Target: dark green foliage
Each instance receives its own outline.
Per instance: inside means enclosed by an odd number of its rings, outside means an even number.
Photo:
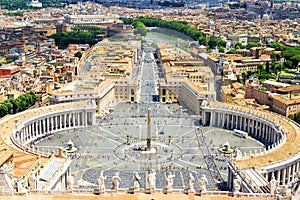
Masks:
[[[271,47],[275,49],[277,51],[283,51],[287,49],[288,48],[284,45],[278,42],[273,42],[272,44],[271,42]]]
[[[90,32],[93,36],[95,38],[98,36],[96,35],[102,34],[106,34],[106,31],[101,28],[97,26],[76,26],[72,28],[73,31],[80,32]]]
[[[67,48],[69,44],[88,44],[93,45],[97,43],[101,39],[96,39],[95,33],[90,32],[72,31],[70,32],[63,32],[54,34],[49,37],[56,39],[55,40],[55,42],[57,46],[61,49],[63,49]]]
[[[270,56],[270,57],[272,60],[272,62],[275,62],[279,60],[280,59],[280,55],[278,54],[272,53]]]
[[[237,43],[236,43],[234,48],[236,49],[240,49],[244,48],[243,44],[239,42]]]
[[[20,10],[32,9],[34,9],[27,5],[32,1],[30,0],[1,0],[0,4],[2,9],[15,10],[22,9]],[[43,4],[43,8],[50,7],[55,7],[60,8],[58,7],[63,7],[63,6],[66,1],[64,0],[38,0]],[[33,8],[35,9],[37,8]]]
[[[134,26],[134,34],[139,34],[143,36],[146,36],[147,32],[146,26],[144,25],[145,24],[139,21],[134,21],[132,25]]]
[[[237,49],[233,48],[231,49],[226,53],[229,54],[235,54],[236,52],[236,50]]]
[[[219,40],[216,38],[213,37],[209,39],[208,42],[208,46],[212,49],[216,48],[218,46]]]
[[[225,53],[225,48],[223,46],[220,46],[218,47],[219,53]]]
[[[253,42],[248,42],[246,46],[247,49],[250,49],[254,47],[258,47],[259,45],[257,43]]]
[[[297,47],[290,47],[285,49],[287,50],[282,51],[282,55],[285,59],[286,60],[284,64],[285,64],[286,67],[291,68],[295,68],[299,65],[300,59],[300,46],[295,46]]]
[[[15,99],[8,99],[0,103],[0,117],[2,117],[8,114],[14,114],[25,110],[34,105],[37,99],[37,98],[34,92],[31,91],[31,92],[21,95]]]
[[[293,120],[298,123],[300,123],[300,112],[295,113],[297,114],[289,114],[288,117],[289,118],[292,120]]]
[[[273,78],[273,79],[275,78],[277,73],[285,69],[285,67],[281,64],[272,64],[270,67],[268,61],[265,66],[262,64],[258,64],[257,67],[257,71],[253,72],[249,71],[245,72],[242,73],[242,80],[241,80],[243,83],[252,76],[257,76],[260,81],[264,81]]]
[[[74,56],[79,58],[79,60],[82,56],[82,53],[78,51],[78,52],[75,53]]]
[[[266,62],[266,66],[265,71],[268,73],[270,73],[270,66],[269,62]]]
[[[5,13],[2,15],[9,16],[22,16],[25,14],[21,12],[11,12],[9,13]]]

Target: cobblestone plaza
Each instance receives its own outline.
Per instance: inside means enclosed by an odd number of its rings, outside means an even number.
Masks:
[[[121,181],[120,188],[130,188],[132,185],[132,176],[133,172],[138,171],[141,176],[141,187],[145,189],[145,177],[148,172],[152,170],[156,170],[156,187],[161,189],[165,188],[165,182],[166,172],[171,171],[175,173],[174,185],[174,189],[185,189],[187,186],[187,180],[190,172],[195,176],[195,189],[199,188],[198,181],[202,174],[205,174],[209,181],[208,188],[214,190],[223,185],[222,183],[227,180],[227,161],[231,156],[222,154],[218,150],[227,140],[233,148],[239,148],[239,150],[248,152],[263,149],[263,145],[257,141],[250,138],[241,138],[233,134],[233,132],[218,128],[200,126],[197,116],[189,115],[182,107],[177,104],[169,104],[145,103],[141,104],[119,103],[111,113],[97,121],[97,125],[78,129],[60,132],[37,143],[35,146],[50,152],[55,150],[59,147],[66,147],[70,139],[79,150],[76,154],[72,155],[73,161],[71,168],[75,179],[75,187],[80,188],[97,188],[97,180],[102,170],[107,177],[106,188],[111,188],[111,178],[118,170],[120,173]],[[143,154],[140,149],[146,147],[147,123],[147,111],[149,107],[151,110],[151,133],[152,145],[156,150],[156,154]]]

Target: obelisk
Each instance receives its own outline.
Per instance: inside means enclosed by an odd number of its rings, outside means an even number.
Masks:
[[[146,138],[147,144],[146,151],[151,151],[151,127],[150,122],[151,124],[150,113],[150,108],[148,108],[148,122],[147,126],[148,124],[147,129],[147,140]]]

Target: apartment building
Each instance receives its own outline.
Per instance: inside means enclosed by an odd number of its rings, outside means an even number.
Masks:
[[[291,114],[295,114],[300,111],[300,86],[296,85],[295,86],[291,86],[288,84],[281,83],[269,81],[267,81],[260,85],[256,84],[250,84],[246,85],[246,91],[245,98],[255,99],[258,104],[264,105],[268,105],[273,111],[285,116],[287,116]]]

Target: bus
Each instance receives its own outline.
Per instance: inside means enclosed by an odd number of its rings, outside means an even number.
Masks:
[[[235,135],[236,135],[240,137],[247,138],[248,137],[248,133],[240,130],[234,129],[233,131]]]

